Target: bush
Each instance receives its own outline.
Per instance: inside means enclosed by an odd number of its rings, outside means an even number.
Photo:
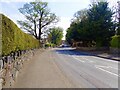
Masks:
[[[120,35],[116,35],[112,37],[111,43],[111,47],[116,48],[120,48]]]
[[[11,52],[15,52],[17,51],[31,49],[39,47],[39,41],[34,38],[32,37],[34,36],[25,33],[20,30],[15,23],[5,16],[1,14],[0,14],[2,17],[2,56],[10,54]]]
[[[55,47],[56,45],[52,43],[47,43],[46,42],[45,47]]]

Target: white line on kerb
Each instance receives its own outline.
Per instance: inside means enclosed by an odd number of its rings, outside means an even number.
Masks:
[[[101,70],[111,74],[118,77],[119,75],[106,70],[96,66],[95,67]]]
[[[110,60],[103,58],[92,56],[90,56],[96,59],[101,59],[103,61],[111,62],[118,63],[118,61]]]

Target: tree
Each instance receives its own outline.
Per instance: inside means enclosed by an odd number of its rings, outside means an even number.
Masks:
[[[87,9],[82,9],[84,10],[77,11],[74,15],[74,19],[73,17],[72,22],[74,22],[78,23],[82,21],[82,20],[87,18]]]
[[[117,21],[118,19],[117,26],[117,30],[116,34],[119,35],[120,35],[120,1],[118,1],[118,4],[116,12],[117,16],[116,14]]]
[[[67,31],[66,38],[67,41],[71,44],[72,44],[72,41],[78,41],[76,42],[81,41],[83,42],[81,43],[85,44],[82,46],[89,46],[87,44],[88,42],[92,42],[92,37],[90,31],[88,19],[88,13],[87,15],[88,10],[86,9],[82,9],[84,10],[81,10],[77,12],[74,14],[74,19],[73,17],[72,22],[70,26]]]
[[[57,16],[53,13],[52,14],[48,8],[48,4],[47,2],[43,2],[39,1],[40,2],[32,2],[24,4],[24,5],[23,7],[19,9],[20,13],[21,13],[25,16],[26,20],[24,21],[18,21],[18,22],[21,26],[21,28],[25,30],[34,36],[35,38],[40,40],[41,38],[42,30],[46,30],[44,29],[46,28],[52,24],[57,22],[58,20]]]
[[[50,43],[57,45],[61,44],[61,43],[63,36],[63,29],[59,27],[53,27],[55,28],[51,28],[49,33],[48,34],[48,39]]]
[[[88,28],[91,28],[91,37],[92,35],[95,41],[97,46],[99,47],[104,46],[108,46],[109,44],[109,43],[111,36],[113,36],[115,32],[116,31],[112,28],[113,26],[112,17],[113,13],[109,7],[108,6],[108,2],[98,2],[96,3],[91,5],[91,7],[88,11],[88,18],[90,25],[89,25],[90,27]]]
[[[103,1],[99,1],[99,0],[98,1],[92,4],[90,8],[91,9],[85,10],[86,9],[77,12],[76,14],[75,12],[74,18],[70,26],[67,31],[66,38],[69,43],[73,42],[72,41],[72,40],[77,41],[82,41],[84,47],[85,46],[93,46],[95,43],[97,47],[109,46],[109,43],[112,35],[113,36],[115,34],[114,23],[113,25],[112,18],[113,12],[111,10],[108,6],[108,2]]]
[[[79,36],[78,27],[78,23],[72,22],[70,26],[67,30],[66,39],[69,44],[72,44],[72,41],[79,41]]]

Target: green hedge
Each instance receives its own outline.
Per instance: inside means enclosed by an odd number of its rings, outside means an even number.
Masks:
[[[116,35],[112,37],[111,43],[111,47],[116,48],[120,48],[120,35]]]
[[[20,30],[15,23],[5,16],[1,14],[2,16],[2,53],[3,57],[5,55],[11,54],[9,53],[14,52],[21,50],[26,50],[36,48],[40,47],[39,46],[39,41],[34,38],[31,35],[27,34]]]
[[[46,43],[45,46],[46,47],[55,47],[55,44],[50,43]]]

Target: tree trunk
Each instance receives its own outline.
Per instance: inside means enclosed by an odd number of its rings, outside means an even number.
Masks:
[[[34,19],[34,28],[35,32],[34,30],[36,39],[38,39],[36,29],[37,24],[36,26],[36,21]]]
[[[40,41],[41,39],[41,19],[39,19],[39,37],[38,35]]]

